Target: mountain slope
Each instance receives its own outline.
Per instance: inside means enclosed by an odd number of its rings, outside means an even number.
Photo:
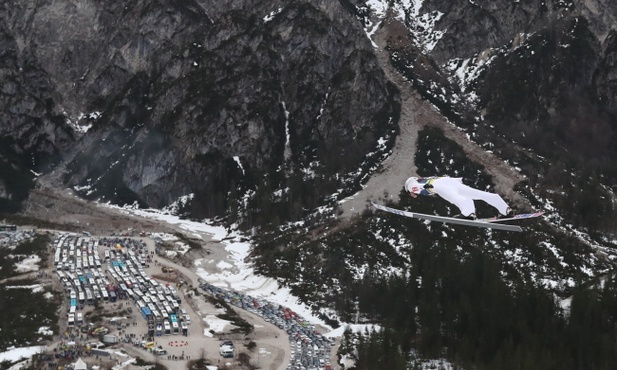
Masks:
[[[357,354],[358,368],[407,368],[423,358],[443,356],[462,368],[571,368],[586,368],[597,357],[610,366],[615,363],[614,302],[615,219],[614,193],[617,177],[612,161],[615,156],[615,60],[614,5],[607,1],[360,1],[168,1],[32,2],[14,0],[0,8],[4,33],[4,111],[0,128],[3,158],[1,196],[22,199],[27,193],[7,179],[30,184],[31,170],[47,172],[36,183],[57,192],[69,188],[89,199],[173,209],[192,218],[219,217],[228,225],[254,231],[253,261],[260,273],[277,278],[334,325],[351,321],[379,323],[384,332],[349,339],[348,352]],[[364,211],[367,199],[379,199],[409,210],[445,215],[458,212],[440,199],[410,199],[400,190],[406,177],[413,174],[462,176],[469,185],[503,194],[517,209],[546,209],[546,219],[524,223],[526,232],[519,235],[420,222]],[[478,214],[490,216],[494,210],[479,203]],[[54,208],[51,200],[27,209]]]
[[[6,5],[0,15],[10,27],[6,34],[22,43],[48,83],[48,100],[54,113],[60,114],[59,127],[78,139],[60,150],[64,156],[63,175],[55,173],[42,181],[73,188],[86,198],[163,207],[188,194],[192,200],[185,210],[197,217],[243,213],[259,224],[259,209],[272,202],[273,192],[281,194],[276,201],[292,212],[279,217],[297,219],[345,183],[357,185],[364,174],[355,172],[358,167],[370,167],[386,152],[392,141],[399,109],[398,92],[385,80],[359,24],[340,5],[323,2],[268,3],[237,1],[224,6],[206,2],[134,2],[130,6],[113,2],[42,2],[36,6],[19,0]],[[243,200],[249,193],[264,199],[249,207]]]
[[[257,183],[266,182],[265,192],[290,187],[290,198],[299,190],[295,184],[286,184],[284,168],[288,171],[342,172],[358,167],[368,149],[377,147],[377,138],[390,134],[387,123],[396,112],[396,92],[383,81],[367,40],[350,37],[354,24],[347,21],[334,22],[320,9],[308,4],[294,3],[274,12],[256,8],[253,14],[232,10],[221,14],[211,22],[187,19],[177,23],[182,28],[160,29],[156,32],[168,32],[178,38],[167,48],[164,43],[151,51],[157,62],[144,57],[144,70],[116,88],[117,92],[108,99],[105,106],[95,108],[103,112],[83,142],[81,151],[68,167],[67,184],[88,188],[92,196],[123,202],[139,201],[149,206],[162,207],[187,194],[194,194],[190,210],[195,216],[220,214],[227,211],[248,190],[257,191]],[[126,36],[116,31],[105,36],[107,40]],[[327,183],[332,181],[329,176],[320,178]],[[324,160],[338,156],[338,161]],[[125,30],[128,35],[137,31]],[[157,24],[166,23],[155,18]]]
[[[0,58],[0,72],[2,79],[0,94],[0,211],[14,211],[19,209],[20,203],[27,197],[28,189],[32,187],[34,175],[31,171],[39,172],[47,171],[59,161],[61,155],[73,142],[73,135],[66,125],[60,108],[53,99],[53,86],[42,66],[28,46],[26,41],[19,38],[10,30],[11,22],[0,22],[0,47],[2,51]],[[11,5],[4,2],[0,7],[0,13],[6,13]]]

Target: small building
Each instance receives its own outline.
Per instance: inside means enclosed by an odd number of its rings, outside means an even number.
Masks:
[[[78,358],[78,359],[73,366],[74,370],[87,370],[88,368],[86,363],[80,358]]]

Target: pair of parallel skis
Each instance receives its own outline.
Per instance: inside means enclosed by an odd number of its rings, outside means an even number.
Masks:
[[[486,218],[473,220],[450,217],[438,216],[412,212],[404,211],[397,209],[388,207],[371,202],[374,207],[381,210],[406,217],[425,220],[432,222],[438,222],[463,225],[468,226],[488,228],[509,231],[521,232],[523,230],[519,225],[505,224],[503,222],[513,221],[534,218],[542,216],[545,212],[540,212],[520,214],[505,218]]]

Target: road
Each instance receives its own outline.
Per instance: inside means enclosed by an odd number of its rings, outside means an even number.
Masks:
[[[261,317],[236,307],[233,307],[240,317],[254,326],[254,332],[247,336],[257,344],[253,352],[247,350],[241,346],[246,340],[235,340],[237,351],[243,351],[250,355],[253,363],[259,362],[261,368],[269,370],[285,370],[290,359],[290,349],[288,337],[285,331],[266,321]],[[184,295],[183,300],[183,307],[187,303],[190,308],[189,313],[194,318],[189,327],[192,336],[186,338],[189,344],[181,349],[183,354],[190,355],[194,359],[201,355],[200,351],[204,349],[208,359],[213,359],[213,364],[222,364],[227,361],[218,356],[219,340],[215,338],[205,337],[203,318],[220,314],[220,310],[204,300],[201,294],[195,297]],[[152,275],[159,274],[162,266],[171,267],[188,283],[194,288],[199,288],[199,276],[191,269],[160,256],[155,256],[155,263],[151,264],[148,273]],[[167,360],[164,356],[157,359],[171,369],[177,367],[179,363],[177,360]],[[154,251],[154,241],[149,238],[140,238],[148,245],[148,249]],[[168,346],[164,346],[171,354],[180,355],[179,350]]]
[[[257,353],[250,355],[260,362],[261,369],[278,370],[284,370],[289,362],[290,358],[290,348],[288,336],[286,332],[272,324],[267,322],[261,317],[237,307],[233,307],[243,320],[244,319],[255,327],[254,340],[257,344]],[[159,256],[160,257],[156,257],[160,266],[164,266],[173,268],[189,281],[193,287],[198,288],[200,277],[192,270],[186,267]],[[145,238],[146,242],[153,251],[155,245],[151,239]],[[263,353],[270,353],[270,356],[263,355]]]

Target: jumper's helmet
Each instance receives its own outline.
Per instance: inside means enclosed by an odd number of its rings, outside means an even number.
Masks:
[[[422,186],[418,181],[418,177],[411,177],[406,180],[405,184],[405,188],[408,192],[412,193],[419,194],[423,187]]]

